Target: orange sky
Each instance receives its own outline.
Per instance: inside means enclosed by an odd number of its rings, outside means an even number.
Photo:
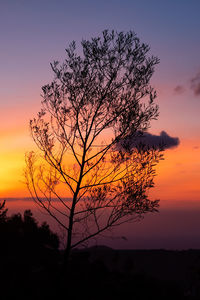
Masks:
[[[164,156],[164,161],[161,161],[157,167],[157,176],[155,179],[155,187],[151,192],[152,196],[161,199],[162,201],[173,200],[200,200],[200,184],[199,186],[200,178],[200,158],[199,151],[200,153],[199,141],[195,139],[192,140],[186,139],[181,141],[179,146],[165,151]],[[24,156],[26,152],[31,150],[36,149],[28,131],[28,125],[26,129],[22,128],[18,128],[10,130],[0,137],[0,142],[1,146],[0,151],[0,183],[1,181],[0,190],[0,197],[25,197],[29,196],[23,181]]]
[[[164,129],[171,137],[179,137],[181,143],[178,147],[166,150],[164,155],[165,160],[160,162],[157,168],[157,176],[155,180],[155,187],[151,192],[152,196],[161,200],[161,204],[172,200],[181,201],[185,200],[190,201],[200,201],[200,141],[199,132],[200,128],[199,121],[199,116],[200,102],[194,97],[190,91],[180,95],[174,95],[172,83],[164,85],[158,82],[155,85],[158,91],[158,95],[157,102],[160,108],[160,115],[157,121],[152,121],[151,133],[158,134]],[[12,107],[5,107],[0,110],[0,169],[0,198],[13,197],[28,197],[29,194],[23,182],[24,155],[28,151],[36,149],[29,132],[29,120],[35,116],[40,107],[41,98],[37,90],[28,96],[30,101],[23,105],[23,110],[21,105]]]
[[[162,201],[172,200],[185,201],[183,200],[190,201],[195,200],[200,201],[200,171],[200,147],[196,146],[198,141],[194,140],[181,140],[180,145],[176,149],[172,149],[166,150],[164,155],[165,159],[164,161],[161,161],[157,167],[157,176],[155,180],[155,188],[152,192],[152,195],[158,198]]]
[[[197,121],[200,106],[194,97],[193,100],[194,104],[192,109],[187,97],[191,98],[191,94],[187,93],[184,95],[175,96],[172,91],[172,85],[170,93],[170,85],[164,86],[158,83],[158,97],[157,101],[160,107],[160,115],[158,120],[152,122],[152,128],[149,132],[157,134],[162,130],[166,130],[169,135],[175,137],[179,136],[180,144],[178,147],[166,150],[164,155],[165,160],[160,162],[157,168],[157,176],[155,180],[155,187],[151,192],[152,196],[160,199],[165,202],[171,200],[195,200],[200,201],[200,187],[199,183],[200,179],[200,141],[198,131],[199,125]],[[40,103],[41,99],[39,95],[34,100],[34,94],[30,96],[32,105],[25,105],[23,111],[20,106],[9,110],[5,108],[1,110],[0,127],[0,183],[0,197],[27,197],[29,194],[23,182],[24,155],[28,151],[36,149],[29,132],[29,121],[37,112],[40,108]],[[10,115],[9,119],[7,118],[8,110]],[[180,108],[181,103],[182,111]],[[190,118],[189,122],[187,118]]]

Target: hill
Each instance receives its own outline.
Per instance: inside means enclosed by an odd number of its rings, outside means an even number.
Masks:
[[[92,247],[86,250],[75,251],[73,259],[78,263],[79,267],[85,265],[96,266],[96,272],[102,272],[102,276],[107,276],[108,282],[112,285],[111,277],[116,286],[118,284],[117,289],[120,295],[119,290],[130,293],[132,288],[134,291],[136,298],[132,299],[146,299],[146,297],[151,294],[154,299],[200,299],[200,250],[195,250],[171,251],[162,249],[158,250],[117,250],[102,246],[98,247]]]

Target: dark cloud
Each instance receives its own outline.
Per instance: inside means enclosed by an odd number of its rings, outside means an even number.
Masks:
[[[180,94],[184,93],[185,89],[182,85],[177,85],[174,89],[175,94],[179,95]]]
[[[165,131],[163,131],[159,134],[161,135],[156,135],[149,133],[145,133],[142,135],[138,135],[138,137],[133,136],[135,137],[131,138],[130,136],[126,141],[122,142],[122,147],[125,148],[126,148],[128,144],[130,148],[138,147],[138,146],[142,145],[149,148],[160,149],[160,148],[165,149],[176,147],[180,144],[180,141],[178,137],[172,137],[168,135]]]
[[[200,72],[198,72],[195,77],[194,76],[191,80],[191,88],[196,96],[199,96],[200,94]]]

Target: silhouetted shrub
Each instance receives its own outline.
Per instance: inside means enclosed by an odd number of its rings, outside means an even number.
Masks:
[[[33,216],[31,210],[26,210],[22,216],[19,212],[11,216],[7,216],[7,210],[0,207],[0,263],[1,261],[0,275],[1,285],[5,287],[2,296],[5,299],[17,298],[18,297],[28,299],[45,299],[43,294],[48,294],[46,288],[48,282],[51,282],[51,277],[55,278],[57,270],[59,258],[59,240],[57,235],[51,231],[48,224],[44,222],[40,226]],[[49,292],[52,290],[49,287]]]

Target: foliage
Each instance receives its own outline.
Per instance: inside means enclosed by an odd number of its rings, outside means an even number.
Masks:
[[[19,213],[14,214],[8,217],[7,214],[7,209],[4,212],[4,219],[1,219],[0,227],[1,247],[1,252],[5,252],[9,253],[13,251],[13,247],[17,252],[19,251],[28,254],[33,253],[37,251],[41,251],[44,248],[58,249],[59,245],[59,240],[57,235],[50,230],[49,225],[45,222],[39,225],[33,216],[31,210],[25,210],[23,216]]]

